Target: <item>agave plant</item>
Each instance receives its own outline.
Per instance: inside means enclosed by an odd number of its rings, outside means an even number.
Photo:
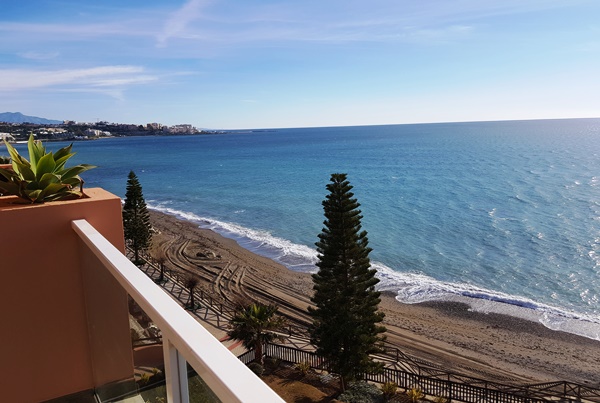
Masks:
[[[31,135],[28,141],[29,161],[20,155],[16,149],[5,140],[6,146],[12,160],[12,170],[0,169],[0,175],[7,181],[0,181],[0,194],[17,196],[32,203],[40,203],[51,201],[79,198],[83,196],[83,180],[79,177],[80,173],[96,167],[86,164],[65,168],[66,161],[75,154],[71,152],[72,144],[59,150],[55,153],[47,152],[41,141],[37,140]]]

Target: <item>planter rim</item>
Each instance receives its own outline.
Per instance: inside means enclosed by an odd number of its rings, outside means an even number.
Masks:
[[[0,211],[4,210],[8,210],[30,208],[39,208],[56,206],[70,204],[87,203],[102,200],[118,199],[120,201],[119,197],[101,188],[87,188],[84,190],[85,196],[78,199],[53,201],[42,203],[28,203],[16,196],[12,195],[4,196],[0,196]]]

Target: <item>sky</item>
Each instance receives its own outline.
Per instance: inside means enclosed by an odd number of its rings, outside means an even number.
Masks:
[[[600,117],[600,0],[246,0],[242,1],[198,0],[25,0],[3,2],[0,17],[0,112],[18,112],[43,118],[89,122],[192,124],[198,128],[227,129],[338,126],[491,120]]]

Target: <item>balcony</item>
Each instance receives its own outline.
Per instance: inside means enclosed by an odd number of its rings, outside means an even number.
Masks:
[[[158,327],[162,334],[166,396],[169,402],[189,402],[187,363],[191,366],[216,397],[223,402],[283,402],[280,398],[159,287],[125,257],[120,199],[101,189],[88,189],[88,198],[40,205],[20,204],[15,197],[0,197],[0,265],[4,280],[4,289],[0,296],[0,307],[5,326],[1,343],[3,394],[4,401],[123,401],[143,401],[137,394],[137,386],[134,380],[134,363],[129,322],[128,295],[136,302]]]

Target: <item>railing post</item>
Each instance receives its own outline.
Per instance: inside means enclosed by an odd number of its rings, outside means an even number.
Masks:
[[[163,350],[166,382],[167,402],[176,402],[189,403],[189,393],[188,386],[187,367],[185,359],[180,354],[176,348],[170,342],[167,338],[163,337]]]

